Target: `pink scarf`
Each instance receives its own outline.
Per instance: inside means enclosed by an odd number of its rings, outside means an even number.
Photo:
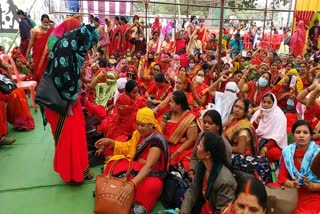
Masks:
[[[304,21],[302,20],[300,20],[296,28],[296,29],[291,38],[290,45],[290,49],[293,50],[295,49],[295,47],[298,42],[305,42],[306,40],[306,31],[304,25]]]

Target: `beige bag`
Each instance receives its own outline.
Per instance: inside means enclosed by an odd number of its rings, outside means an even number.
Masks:
[[[298,196],[298,191],[296,188],[276,187],[265,186],[268,197],[268,204],[267,209],[268,207],[268,213],[270,214],[274,213],[275,214],[293,214],[297,206]]]
[[[114,162],[111,167],[107,176],[103,175],[96,175],[95,201],[94,212],[97,214],[128,214],[130,211],[132,203],[134,196],[134,190],[128,200],[128,202],[123,205],[119,205],[118,199],[121,192],[123,186],[127,184],[128,182],[129,175],[132,169],[132,161],[128,160],[129,162],[129,166],[126,174],[124,178],[113,177],[112,174],[114,168],[121,159]]]

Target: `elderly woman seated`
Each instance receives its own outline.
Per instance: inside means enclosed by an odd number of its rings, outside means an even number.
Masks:
[[[105,168],[104,174],[108,174],[113,161],[121,159],[113,173],[118,174],[122,172],[126,172],[128,168],[128,161],[122,158],[128,158],[132,160],[133,164],[133,169],[135,176],[131,175],[131,180],[134,186],[129,183],[124,186],[119,201],[121,204],[126,203],[127,196],[133,191],[135,191],[134,198],[135,203],[134,204],[133,209],[140,209],[144,211],[138,213],[148,213],[152,210],[161,194],[163,186],[163,172],[166,168],[168,155],[167,150],[167,143],[161,132],[159,124],[155,118],[152,110],[148,108],[143,108],[138,110],[136,118],[137,128],[134,132],[131,139],[126,142],[115,141],[115,140],[108,138],[103,138],[96,142],[96,148],[102,148],[112,144],[114,148],[114,155],[107,164]]]

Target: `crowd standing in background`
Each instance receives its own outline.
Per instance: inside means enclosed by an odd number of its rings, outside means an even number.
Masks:
[[[106,17],[103,21],[93,15],[89,16],[89,24],[83,23],[80,15],[69,17],[61,23],[55,23],[45,14],[41,15],[41,26],[37,26],[19,9],[21,45],[8,54],[14,59],[13,65],[0,55],[1,75],[10,78],[17,74],[24,75],[22,81],[34,80],[39,84],[44,75],[50,74],[60,96],[68,102],[68,113],[63,115],[45,106],[44,113],[51,127],[55,142],[54,170],[68,183],[79,183],[94,177],[88,167],[106,163],[103,174],[108,174],[110,162],[124,158],[132,160],[135,173],[130,176],[133,185],[125,185],[120,196],[123,203],[131,191],[135,191],[134,202],[132,206],[133,213],[151,213],[166,184],[166,180],[161,173],[166,165],[181,169],[193,181],[180,203],[180,213],[188,213],[196,209],[198,213],[242,213],[244,209],[257,213],[265,213],[267,209],[267,195],[262,182],[290,188],[297,188],[299,197],[295,213],[320,213],[320,178],[318,172],[311,171],[310,166],[320,150],[320,53],[316,44],[319,37],[318,19],[306,36],[305,22],[299,21],[291,37],[285,28],[280,36],[276,29],[263,36],[261,30],[253,23],[240,22],[237,28],[224,27],[222,42],[217,39],[217,33],[206,28],[204,20],[191,15],[190,22],[184,22],[181,29],[173,30],[173,23],[169,20],[167,26],[162,26],[158,15],[152,24],[149,39],[145,37],[145,27],[135,15],[131,24],[125,16]],[[18,87],[8,92],[0,91],[0,146],[14,143],[15,139],[6,137],[8,121],[19,131],[29,131],[34,129],[34,122],[27,103],[28,92]],[[127,162],[120,162],[116,175],[128,169]],[[221,68],[217,65],[219,41],[222,45],[221,53]],[[279,52],[280,46],[289,46],[290,52],[286,55]],[[258,167],[250,171],[248,165]],[[285,42],[287,38],[291,38],[290,42]],[[56,129],[60,129],[58,136]]]

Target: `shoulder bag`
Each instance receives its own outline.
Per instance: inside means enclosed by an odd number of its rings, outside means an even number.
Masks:
[[[132,169],[132,161],[128,159],[129,165],[127,172],[123,178],[119,178],[112,176],[115,167],[123,158],[114,162],[111,167],[109,171],[108,175],[97,175],[96,178],[95,199],[95,203],[94,210],[95,214],[128,214],[131,208],[134,196],[134,192],[133,190],[128,200],[124,205],[120,205],[118,199],[120,195],[122,188],[129,182],[128,178]]]
[[[265,185],[267,186],[265,186],[268,197],[267,208],[268,206],[268,213],[270,214],[274,213],[275,214],[283,213],[288,214],[293,214],[296,208],[298,200],[298,190],[295,188],[277,187],[272,187]]]
[[[0,91],[5,94],[9,94],[10,93],[15,89],[17,88],[16,84],[8,75],[4,74],[0,74]]]
[[[45,73],[38,86],[36,93],[36,103],[43,107],[45,107],[54,111],[60,114],[61,115],[67,115],[69,103],[70,102],[62,98],[60,94],[56,88],[52,79],[51,72],[52,74],[52,70],[51,68],[50,73]]]

